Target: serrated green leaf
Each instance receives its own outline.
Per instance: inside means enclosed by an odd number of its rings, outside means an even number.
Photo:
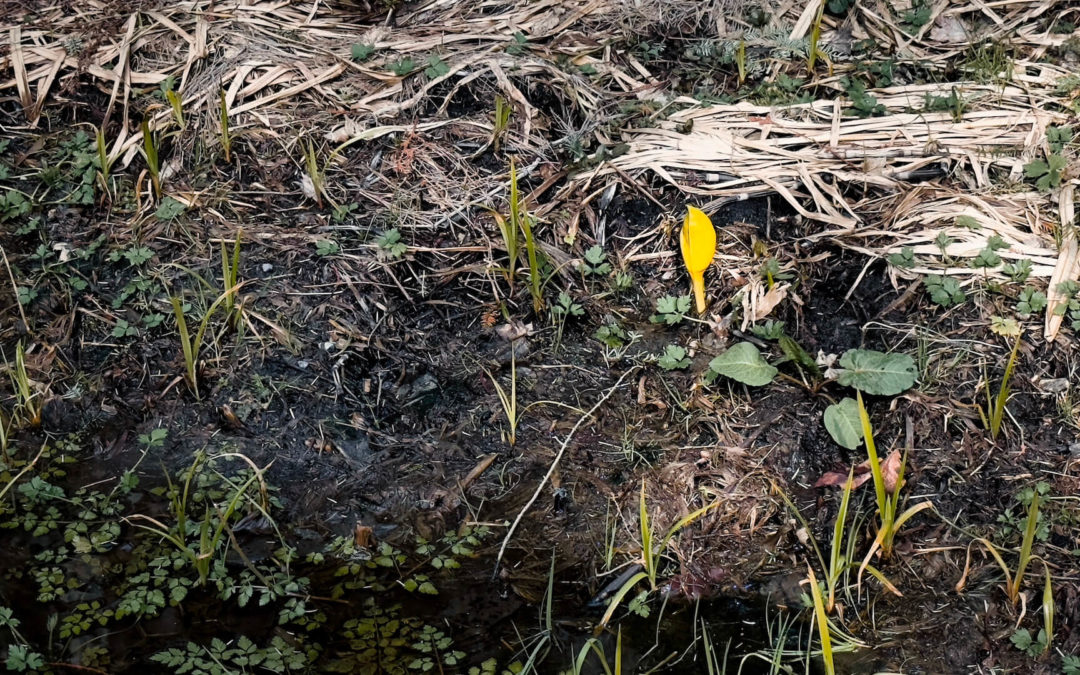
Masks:
[[[856,449],[862,441],[863,433],[857,402],[850,398],[844,398],[839,403],[829,406],[824,412],[824,424],[830,435],[837,444],[849,449]]]
[[[899,353],[885,353],[872,350],[854,349],[846,351],[840,360],[840,366],[844,369],[839,372],[837,380],[841,385],[849,386],[871,395],[889,396],[901,393],[914,385],[916,374],[915,363],[910,355]]]
[[[778,370],[766,361],[756,346],[748,342],[743,342],[735,345],[710,361],[709,368],[716,373],[750,386],[763,386],[771,382]]]
[[[1047,173],[1049,169],[1047,163],[1040,160],[1034,160],[1024,166],[1024,172],[1026,177],[1031,178],[1035,178]]]

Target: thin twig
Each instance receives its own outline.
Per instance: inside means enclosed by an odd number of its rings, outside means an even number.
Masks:
[[[545,475],[529,500],[519,513],[509,528],[505,536],[496,559],[495,569],[493,575],[497,573],[504,553],[516,529],[527,512],[539,497],[542,491],[556,469],[571,440],[582,423],[587,419],[591,418],[601,405],[606,402],[626,378],[629,375],[637,370],[640,366],[636,366],[622,374],[616,382],[594,405],[591,409],[582,416],[570,431],[562,443],[559,450]]]
[[[15,280],[3,246],[0,246],[0,255],[2,255],[4,262],[6,268],[12,285],[12,289],[15,296],[15,300],[24,326],[28,332],[30,329],[23,308],[18,296],[18,288]]]

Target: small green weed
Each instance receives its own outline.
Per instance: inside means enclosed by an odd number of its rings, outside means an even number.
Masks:
[[[687,349],[678,345],[670,344],[665,347],[665,352],[658,357],[657,364],[665,371],[679,370],[684,369],[689,366],[691,362],[687,355]]]
[[[594,275],[599,276],[610,274],[612,270],[612,266],[607,260],[606,252],[598,245],[594,245],[585,252],[584,261],[581,266],[582,272],[588,276]]]
[[[406,244],[401,241],[401,232],[396,228],[391,228],[380,235],[376,239],[376,244],[378,248],[378,254],[380,258],[391,259],[398,259],[406,252],[408,248]]]
[[[336,241],[328,239],[314,241],[315,247],[315,253],[320,257],[326,257],[338,254],[340,252],[340,248]]]
[[[373,44],[357,43],[352,45],[351,50],[351,57],[353,61],[360,62],[368,61],[376,52],[376,48]]]
[[[899,252],[890,254],[887,258],[888,263],[896,267],[903,269],[910,269],[915,267],[914,252],[912,247],[902,247]]]
[[[656,301],[656,313],[649,318],[652,323],[670,325],[675,325],[681,322],[689,312],[692,300],[690,295],[684,296],[663,296]]]
[[[865,85],[857,79],[846,77],[841,81],[841,86],[852,102],[851,113],[859,117],[870,117],[883,115],[886,111],[884,105],[878,103],[876,97],[868,93]]]
[[[953,277],[938,275],[927,275],[922,282],[930,294],[932,302],[943,307],[949,307],[961,304],[966,297],[957,280]]]
[[[1024,174],[1029,179],[1034,179],[1036,187],[1040,192],[1047,192],[1060,186],[1062,178],[1062,174],[1068,163],[1063,155],[1056,153],[1052,153],[1045,160],[1034,160],[1024,166]]]
[[[557,303],[551,306],[552,319],[556,327],[556,337],[554,343],[554,349],[557,351],[560,345],[566,321],[569,317],[581,316],[585,313],[581,305],[574,301],[568,293],[564,292],[560,292]]]
[[[1026,318],[1033,314],[1041,313],[1047,307],[1047,297],[1043,292],[1031,287],[1025,287],[1020,292],[1017,299],[1016,311],[1021,317]]]

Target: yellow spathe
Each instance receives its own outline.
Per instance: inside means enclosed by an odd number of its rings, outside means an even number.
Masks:
[[[698,313],[703,314],[706,307],[704,287],[704,273],[714,259],[716,248],[716,232],[708,216],[697,208],[688,205],[680,236],[680,244],[684,263],[690,276]]]

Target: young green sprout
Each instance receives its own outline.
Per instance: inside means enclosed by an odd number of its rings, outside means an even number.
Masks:
[[[977,538],[968,545],[967,559],[963,573],[956,586],[958,592],[963,589],[970,568],[971,546],[976,543],[982,544],[990,553],[1004,573],[1005,579],[1005,592],[1010,602],[1015,606],[1020,601],[1020,593],[1026,569],[1032,558],[1032,549],[1038,528],[1040,501],[1040,493],[1035,490],[1028,508],[1027,517],[1015,575],[1011,571],[997,547],[985,538]],[[1049,620],[1052,624],[1052,595],[1050,599],[1051,604]]]
[[[900,492],[904,483],[904,475],[907,462],[907,447],[905,450],[898,469],[895,484],[887,487],[880,459],[877,452],[872,429],[863,401],[861,392],[857,392],[857,405],[872,474],[879,519],[878,532],[876,537],[861,565],[859,574],[860,580],[862,571],[868,568],[869,561],[879,549],[883,559],[887,560],[892,557],[895,536],[904,523],[918,513],[926,509],[933,508],[933,504],[927,500],[900,513],[901,501]]]
[[[989,379],[986,380],[986,389],[987,405],[985,411],[980,407],[979,412],[985,427],[990,430],[992,439],[996,440],[1000,432],[1009,397],[1011,393],[1010,381],[1014,370],[1021,342],[1022,329],[1016,320],[994,317],[991,329],[995,334],[1013,338],[1014,342],[996,397],[992,396]]]
[[[160,171],[158,151],[155,137],[151,129],[149,118],[143,118],[141,125],[143,139],[144,153],[151,178],[152,185],[155,198],[160,198],[161,194]]]
[[[720,500],[713,501],[684,517],[674,524],[659,542],[655,544],[647,506],[645,484],[643,479],[641,487],[639,501],[639,526],[641,541],[641,565],[644,570],[633,575],[616,591],[595,631],[597,635],[608,625],[615,611],[629,592],[641,581],[648,581],[648,592],[656,591],[661,560],[672,539],[676,534],[721,504]]]

